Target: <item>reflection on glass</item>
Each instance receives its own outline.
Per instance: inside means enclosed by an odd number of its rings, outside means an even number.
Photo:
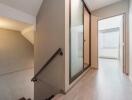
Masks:
[[[71,19],[70,23],[71,21],[70,26],[71,24],[70,30],[70,34],[71,40],[70,40],[71,45],[70,49],[72,50],[70,50],[71,54],[70,52],[71,56],[70,54],[71,60],[70,69],[71,71],[70,76],[71,74],[71,79],[75,77],[77,76],[75,75],[79,75],[77,74],[83,71],[83,39],[84,41],[83,36],[83,4],[81,0],[71,0]]]

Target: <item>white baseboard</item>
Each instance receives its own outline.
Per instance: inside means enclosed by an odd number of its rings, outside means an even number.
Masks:
[[[129,78],[132,83],[132,77],[130,75]]]

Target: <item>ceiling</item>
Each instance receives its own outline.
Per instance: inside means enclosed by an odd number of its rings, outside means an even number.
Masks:
[[[0,3],[2,3],[11,7],[22,11],[26,13],[31,15],[36,16],[38,12],[43,0],[0,0]]]
[[[104,7],[117,2],[121,1],[123,0],[85,0],[86,3],[91,11]]]
[[[36,16],[43,1],[44,0],[0,0],[0,3],[2,3],[9,6],[22,11],[26,13],[30,14],[34,16]],[[115,3],[119,1],[122,1],[120,0],[85,0],[86,3],[91,11],[104,7],[111,4]]]
[[[32,25],[25,23],[18,21],[10,19],[3,17],[5,18],[1,17],[0,18],[0,28],[8,29],[12,30],[21,31],[30,26]]]

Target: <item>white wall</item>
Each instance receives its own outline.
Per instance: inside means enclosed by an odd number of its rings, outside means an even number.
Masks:
[[[129,43],[130,48],[129,46],[129,51],[130,55],[129,58],[130,64],[129,62],[130,66],[130,72],[129,70],[130,74],[131,81],[132,79],[132,0],[130,0],[130,4],[129,15],[129,32],[130,34],[129,39],[130,45]]]

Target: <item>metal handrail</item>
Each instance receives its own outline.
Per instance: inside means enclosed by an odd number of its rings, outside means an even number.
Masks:
[[[45,64],[35,75],[31,80],[31,81],[35,82],[39,80],[37,78],[40,73],[47,67],[58,54],[61,56],[63,55],[62,49],[60,47],[50,58]]]

